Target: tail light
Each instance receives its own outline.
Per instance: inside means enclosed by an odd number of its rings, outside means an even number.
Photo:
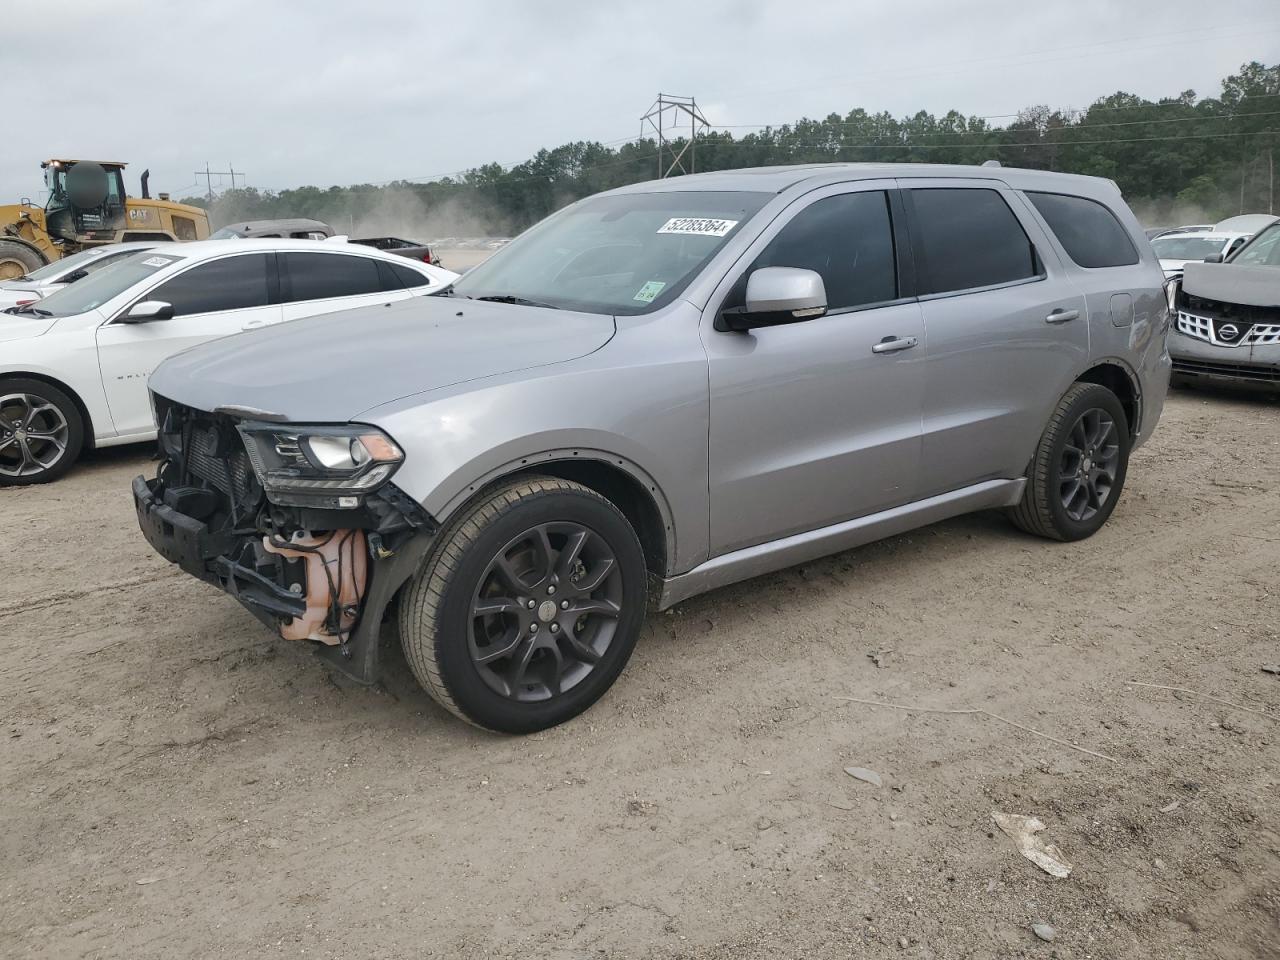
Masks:
[[[430,264],[432,261],[431,253],[430,250],[425,250],[421,258],[422,262]]]
[[[15,306],[19,307],[27,305],[38,301],[34,298],[32,299],[20,300],[16,301]]]

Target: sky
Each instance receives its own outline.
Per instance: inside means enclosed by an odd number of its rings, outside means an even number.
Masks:
[[[584,139],[617,143],[640,134],[640,119],[660,92],[696,96],[709,121],[735,132],[863,107],[902,116],[921,109],[1001,118],[1031,104],[1082,108],[1117,89],[1155,99],[1190,89],[1205,97],[1217,94],[1220,80],[1249,60],[1280,63],[1280,7],[1272,0],[1052,0],[1036,4],[987,0],[901,0],[873,5],[842,0],[507,0],[470,0],[453,4],[379,0],[222,0],[217,4],[145,0],[0,0],[0,61],[5,79],[7,141],[0,151],[0,204],[42,195],[40,161],[52,156],[129,161],[126,188],[136,196],[140,171],[150,167],[152,191],[187,196],[205,192],[196,170],[244,172],[236,183],[266,189],[433,178],[489,162],[517,163],[541,148]],[[215,176],[215,190],[232,184]]]

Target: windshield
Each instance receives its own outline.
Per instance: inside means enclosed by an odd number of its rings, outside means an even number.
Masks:
[[[451,288],[454,295],[531,303],[604,314],[641,314],[673,301],[707,262],[773,195],[762,192],[685,192],[621,194],[589,198],[549,218],[463,276]]]
[[[66,272],[85,267],[90,262],[103,256],[103,250],[86,250],[52,262],[26,275],[24,279],[36,281],[42,281],[55,278]]]
[[[45,316],[70,316],[96,309],[121,293],[165,267],[184,258],[167,253],[160,255],[147,251],[118,262],[110,267],[96,272],[82,280],[59,290],[24,309]]]
[[[1280,266],[1280,221],[1266,228],[1258,234],[1229,261],[1234,264],[1273,266]]]
[[[1159,259],[1182,260],[1203,260],[1208,257],[1222,252],[1226,242],[1223,239],[1189,235],[1159,237],[1151,243]]]
[[[25,279],[35,281],[55,280],[59,277],[72,272],[82,271],[87,275],[128,256],[135,255],[146,248],[119,250],[108,248],[96,248],[79,252],[46,265],[28,275]]]

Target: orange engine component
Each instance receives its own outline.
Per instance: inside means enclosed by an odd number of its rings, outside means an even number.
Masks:
[[[368,556],[364,531],[357,529],[332,531],[318,536],[296,531],[287,542],[278,538],[264,537],[264,550],[281,556],[304,560],[306,573],[304,597],[307,605],[305,613],[280,626],[281,637],[290,640],[311,639],[333,646],[340,643],[355,625],[368,580]],[[325,623],[336,602],[339,612],[336,632]]]

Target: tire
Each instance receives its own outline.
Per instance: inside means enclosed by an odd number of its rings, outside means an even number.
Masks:
[[[1043,433],[1027,473],[1027,482],[1021,502],[1008,513],[1013,523],[1023,531],[1059,541],[1074,541],[1088,537],[1101,528],[1113,511],[1123,488],[1131,446],[1128,422],[1118,398],[1104,386],[1088,383],[1076,383],[1064,394]]]
[[[530,733],[560,724],[585,711],[609,689],[628,662],[643,624],[647,595],[645,562],[635,531],[614,504],[585,486],[551,477],[524,477],[498,487],[450,522],[402,596],[399,613],[401,641],[411,669],[424,688],[442,707],[478,727],[505,733]]]
[[[16,279],[41,267],[47,262],[40,253],[25,244],[10,240],[0,239],[0,281]]]
[[[77,406],[64,391],[45,382],[24,378],[0,378],[0,487],[21,486],[55,481],[64,475],[79,457],[84,441],[84,422]]]

